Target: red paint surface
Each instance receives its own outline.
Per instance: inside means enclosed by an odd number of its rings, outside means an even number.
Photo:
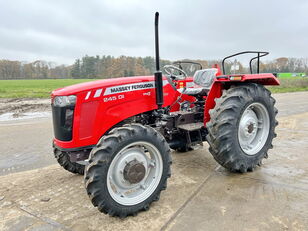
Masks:
[[[112,127],[122,121],[128,118],[138,114],[157,109],[155,97],[155,88],[138,90],[104,96],[106,88],[125,84],[142,83],[154,81],[154,76],[141,76],[137,77],[132,77],[116,78],[104,80],[100,80],[84,83],[74,85],[52,91],[52,98],[56,96],[73,95],[77,95],[77,100],[74,113],[73,130],[73,140],[65,142],[54,139],[55,144],[62,148],[75,148],[84,146],[95,145],[102,136]],[[220,97],[223,89],[223,82],[230,82],[227,75],[225,79],[216,79],[207,97],[205,97],[206,100],[204,114],[204,123],[210,120],[209,112],[215,105],[215,98]],[[179,104],[175,102],[181,94],[172,88],[170,84],[164,85],[164,103],[163,107],[172,106],[171,111],[175,111],[179,110]],[[242,75],[242,81],[255,82],[266,85],[279,85],[278,79],[271,74],[266,74],[252,75]],[[182,94],[181,101],[185,100],[194,101],[194,97]],[[103,89],[100,97],[94,98],[94,95],[97,89]],[[184,81],[184,85],[192,80],[191,76]],[[90,97],[86,99],[87,93],[91,91]],[[110,100],[116,95],[117,100]]]

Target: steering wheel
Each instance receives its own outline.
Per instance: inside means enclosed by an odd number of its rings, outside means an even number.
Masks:
[[[187,75],[184,70],[181,69],[173,65],[165,65],[163,68],[166,73],[172,78],[176,80],[182,80],[186,79]],[[173,71],[178,71],[179,73],[178,75],[172,74],[175,72]]]

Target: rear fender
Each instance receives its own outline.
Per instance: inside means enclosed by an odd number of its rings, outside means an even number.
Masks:
[[[277,77],[270,73],[264,73],[260,74],[246,74],[242,76],[242,78],[241,82],[252,82],[257,83],[263,85],[280,85],[280,83]]]
[[[222,94],[223,87],[223,83],[218,81],[215,81],[212,86],[206,98],[205,104],[204,115],[204,124],[206,124],[209,120],[210,122],[210,117],[209,110],[213,109],[215,106],[216,105],[215,100],[216,98],[220,98]]]
[[[229,75],[225,75],[217,76],[215,82],[217,81],[220,82],[228,82],[233,84],[231,85],[235,85],[240,82],[252,82],[257,83],[263,85],[280,85],[280,83],[277,77],[270,73],[264,73],[260,74],[241,74]]]
[[[246,82],[253,83],[255,83],[263,85],[280,85],[280,83],[277,77],[270,73],[264,73],[260,74],[249,74],[229,75],[225,75],[217,76],[210,90],[206,99],[204,114],[204,124],[206,124],[209,120],[210,122],[210,117],[209,110],[213,109],[215,107],[216,103],[215,104],[215,99],[221,97],[223,89],[225,88],[225,86],[235,85]]]

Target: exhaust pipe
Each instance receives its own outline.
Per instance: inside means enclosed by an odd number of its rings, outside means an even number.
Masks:
[[[156,103],[158,107],[158,109],[161,109],[163,104],[164,99],[163,98],[163,89],[162,72],[160,71],[159,52],[159,35],[158,28],[159,18],[159,14],[157,11],[155,14],[155,50],[156,68],[156,72],[154,73],[155,81],[156,100]]]

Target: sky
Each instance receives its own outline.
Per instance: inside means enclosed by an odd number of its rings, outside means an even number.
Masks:
[[[173,60],[186,59],[220,59],[228,55],[245,50],[258,50],[270,52],[269,60],[280,57],[308,57],[308,0],[189,0],[157,0],[153,1],[141,0],[9,0],[0,0],[0,59],[27,61],[43,60],[55,62],[59,64],[72,64],[74,60],[85,55],[140,56],[154,56],[154,15],[155,11],[160,11],[160,58]]]

